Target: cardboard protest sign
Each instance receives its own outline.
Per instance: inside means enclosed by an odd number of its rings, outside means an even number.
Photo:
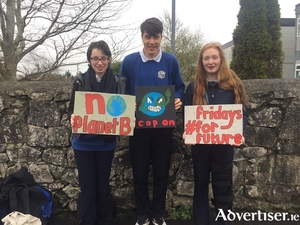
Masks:
[[[127,135],[132,136],[134,127],[135,99],[135,96],[115,94],[102,93],[98,92],[87,92],[75,91],[74,109],[74,113],[75,117],[73,129],[73,133],[99,134],[106,135]]]
[[[136,86],[136,100],[137,104],[136,113],[136,128],[166,128],[175,127],[176,117],[175,107],[174,104],[175,98],[174,96],[175,90],[174,86]]]
[[[242,104],[228,104],[224,105],[201,105],[185,106],[185,116],[184,120],[185,130],[185,144],[230,144],[237,145],[241,144],[243,127],[243,113]]]

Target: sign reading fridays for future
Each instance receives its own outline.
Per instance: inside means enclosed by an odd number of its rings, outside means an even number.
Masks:
[[[135,106],[135,96],[116,94],[112,94],[96,92],[86,92],[76,91],[75,94],[74,106],[74,110],[73,114],[75,115],[73,130],[73,133],[98,134],[107,135],[125,135],[132,136],[134,128]]]
[[[224,105],[201,105],[185,106],[185,116],[184,120],[185,132],[185,144],[223,144],[240,145],[242,140],[243,122],[243,113],[242,104],[228,104]]]

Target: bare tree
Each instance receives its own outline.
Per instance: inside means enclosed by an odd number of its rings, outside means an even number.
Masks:
[[[47,70],[36,71],[37,75],[48,72],[70,63],[70,59],[76,59],[80,53],[85,52],[87,44],[93,41],[101,39],[105,36],[109,36],[117,32],[122,31],[126,33],[126,26],[116,22],[124,11],[128,8],[133,0],[2,0],[0,4],[0,24],[1,28],[0,39],[0,47],[2,51],[0,54],[0,73],[3,80],[16,80],[16,76],[18,71],[18,66],[22,59],[30,53],[35,51],[34,55],[44,55],[48,51],[52,57],[47,64]],[[123,45],[124,48],[129,46]],[[77,64],[77,61],[72,64]],[[124,40],[129,42],[131,40]]]
[[[205,41],[203,34],[199,28],[193,31],[188,27],[184,26],[183,22],[176,18],[175,23],[175,56],[177,57],[181,70],[182,75],[184,81],[190,81],[195,76],[197,59],[198,58],[198,54],[202,46]],[[170,16],[168,12],[164,12],[164,14],[161,19],[163,23],[164,27],[163,36],[163,41],[162,48],[164,51],[171,52],[171,43],[172,25],[172,21]]]

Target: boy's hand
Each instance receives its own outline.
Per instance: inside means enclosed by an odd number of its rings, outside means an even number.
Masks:
[[[181,107],[182,103],[180,99],[181,98],[175,98],[175,110],[177,110]]]

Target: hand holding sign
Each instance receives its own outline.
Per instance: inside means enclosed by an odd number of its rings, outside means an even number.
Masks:
[[[181,98],[176,98],[175,101],[175,110],[177,110],[181,107],[182,103],[180,99]]]

